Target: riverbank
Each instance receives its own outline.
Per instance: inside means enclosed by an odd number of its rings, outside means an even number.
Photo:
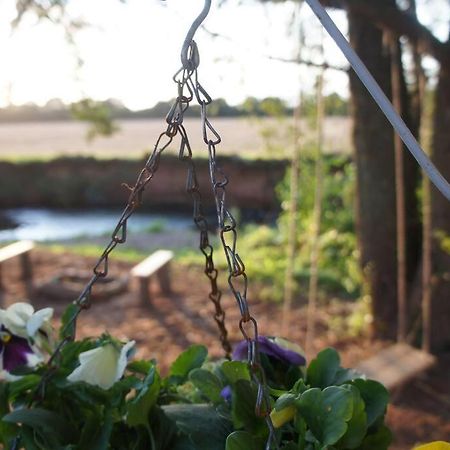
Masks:
[[[67,157],[44,161],[12,162],[0,161],[0,209],[23,207],[79,209],[94,208],[117,208],[125,205],[129,196],[129,190],[126,185],[133,186],[145,162],[145,159],[101,159],[77,157],[72,159]],[[229,206],[242,210],[244,214],[276,214],[279,210],[279,204],[276,193],[276,187],[283,178],[288,164],[287,160],[248,160],[230,156],[218,158],[219,164],[228,177],[227,200]],[[163,154],[157,172],[146,189],[143,199],[142,209],[155,212],[190,212],[192,208],[192,200],[186,192],[186,181],[189,167],[172,154]],[[195,160],[198,181],[202,191],[205,210],[214,211],[215,204],[212,192],[207,158],[200,158]]]

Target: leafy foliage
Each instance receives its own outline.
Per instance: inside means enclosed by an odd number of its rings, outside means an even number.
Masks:
[[[108,353],[116,344],[120,355],[130,344],[122,345],[107,334],[99,338],[68,342],[63,348],[50,374],[44,365],[17,368],[14,380],[0,382],[0,446],[8,450],[17,437],[27,450],[93,449],[98,450],[132,448],[138,450],[264,450],[268,436],[266,420],[254,413],[259,390],[251,378],[248,363],[241,361],[212,361],[208,359],[206,346],[193,345],[180,354],[171,366],[167,376],[161,376],[155,361],[137,360],[128,363],[122,377],[103,389],[90,378],[93,370],[104,371],[104,366],[95,369],[91,359],[108,346]],[[283,450],[302,449],[306,450],[335,449],[383,450],[389,448],[390,434],[384,423],[388,395],[383,386],[373,380],[365,380],[353,371],[341,367],[339,357],[335,349],[324,349],[306,368],[284,360],[281,372],[277,353],[261,353],[261,361],[267,380],[272,421],[276,429],[275,438]],[[64,339],[74,311],[69,306],[61,323],[60,339]],[[88,360],[90,371],[74,383],[69,375],[80,368]],[[274,340],[271,344],[283,349],[281,342],[293,349],[292,343]]]
[[[319,241],[320,250],[319,267],[319,287],[323,295],[336,295],[341,297],[356,298],[361,294],[362,278],[359,265],[353,210],[354,194],[355,170],[353,162],[347,157],[328,155],[324,157],[323,213]],[[289,170],[283,181],[278,187],[278,196],[283,210],[275,227],[263,226],[248,226],[244,231],[245,237],[240,240],[241,253],[251,253],[252,257],[247,263],[247,272],[255,279],[263,283],[262,296],[267,299],[278,301],[282,300],[286,262],[286,250],[288,231],[289,180],[290,176]],[[298,253],[294,269],[297,292],[304,292],[310,276],[310,239],[313,222],[314,180],[314,158],[303,156],[300,164],[301,172],[299,191],[299,210],[297,219]]]

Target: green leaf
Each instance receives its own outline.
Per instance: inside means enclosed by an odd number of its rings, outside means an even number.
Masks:
[[[281,450],[299,450],[297,449],[302,448],[304,447],[300,447],[296,444],[292,442],[290,442],[282,447]]]
[[[129,401],[127,405],[128,414],[127,415],[127,423],[131,426],[143,425],[148,427],[149,419],[149,413],[150,411],[156,403],[160,391],[161,383],[160,377],[154,365],[152,366],[143,382],[142,388],[137,393],[136,397]]]
[[[90,450],[108,450],[110,447],[110,439],[113,427],[113,418],[111,410],[107,410],[102,424],[100,429],[97,430],[97,434],[96,438],[89,447]]]
[[[230,422],[219,414],[214,407],[208,405],[180,404],[164,405],[162,408],[167,417],[176,423],[178,427],[191,441],[195,450],[224,450],[226,439],[232,428]]]
[[[147,375],[150,369],[154,364],[153,361],[141,360],[134,360],[127,365],[127,369],[132,372],[138,373],[143,375]]]
[[[221,366],[221,370],[227,379],[230,384],[234,384],[239,380],[243,380],[250,381],[250,376],[248,367],[247,363],[239,361],[225,361]]]
[[[102,419],[101,415],[93,413],[86,412],[83,427],[81,431],[81,435],[78,444],[78,448],[83,449],[85,448],[88,449],[92,448],[93,443],[96,439],[102,424]]]
[[[318,387],[323,389],[334,384],[334,382],[337,373],[340,367],[340,357],[336,350],[332,348],[327,348],[319,353],[315,359],[310,364],[307,370],[307,382],[313,387]]]
[[[349,390],[339,387],[332,386],[327,388],[323,391],[317,388],[313,388],[306,391],[302,394],[297,404],[303,417],[314,436],[318,440],[322,446],[333,445],[344,435],[348,427],[347,422],[351,419],[353,406],[352,398],[352,394]]]
[[[333,384],[337,385],[341,385],[345,383],[362,377],[362,374],[353,369],[349,369],[339,368],[333,381]]]
[[[61,350],[61,366],[68,369],[68,371],[73,370],[79,363],[78,357],[80,353],[91,350],[91,349],[95,348],[95,343],[90,339],[84,339],[80,341],[75,341],[67,343]]]
[[[76,317],[79,312],[79,307],[72,302],[65,310],[62,316],[61,321],[61,325],[59,335],[60,333],[60,339],[62,340],[66,338],[72,338],[75,334],[75,327]]]
[[[361,446],[358,450],[387,450],[392,442],[392,435],[391,431],[387,427],[383,425],[375,434],[371,434],[366,437],[363,442]]]
[[[205,396],[213,403],[219,403],[223,402],[223,398],[221,397],[221,393],[223,386],[219,378],[212,373],[206,370],[202,369],[195,369],[189,373],[189,379],[201,392]]]
[[[305,385],[305,381],[303,379],[299,379],[294,385],[292,389],[292,391],[298,394],[302,394],[304,392],[309,389],[309,388],[310,387]]]
[[[112,390],[105,391],[105,390],[97,386],[91,385],[83,382],[79,383],[71,383],[65,379],[59,381],[57,386],[65,395],[83,403],[92,408],[96,408],[100,405],[109,405],[112,399]]]
[[[169,381],[176,384],[180,384],[186,381],[189,373],[192,370],[201,367],[205,360],[207,355],[207,348],[201,345],[191,345],[188,349],[181,353],[172,365],[169,372]]]
[[[111,410],[107,409],[104,415],[92,413],[93,414],[85,413],[84,418],[83,426],[81,431],[81,435],[77,444],[76,449],[102,450],[106,450],[110,448],[111,436],[113,429],[113,416]]]
[[[367,416],[365,410],[365,404],[358,389],[353,386],[348,385],[343,387],[352,393],[353,409],[353,413],[348,425],[347,431],[338,443],[336,448],[343,449],[354,449],[360,446],[366,434],[368,428],[367,423]]]
[[[385,387],[379,382],[372,380],[357,379],[352,382],[352,385],[356,387],[359,391],[363,400],[364,400],[367,417],[367,422],[369,427],[373,425],[379,418],[385,414],[389,399],[389,394]]]
[[[15,425],[9,424],[0,420],[0,442],[5,448],[9,448],[6,444],[11,441],[15,436],[17,432],[17,428]],[[8,389],[9,385],[6,383],[0,382],[0,419],[9,413],[9,408]]]
[[[24,449],[29,450],[41,450],[41,447],[37,446],[35,442],[35,436],[36,434],[32,428],[26,426],[22,426],[20,430],[21,444],[22,444]]]
[[[274,407],[277,411],[279,411],[290,406],[293,406],[298,398],[297,395],[290,393],[286,393],[277,399],[277,400]]]
[[[28,375],[23,377],[16,381],[9,383],[9,396],[10,402],[14,400],[19,396],[32,390],[36,388],[40,381],[41,377],[37,375],[31,374],[33,375]]]
[[[235,429],[245,428],[248,431],[255,435],[264,435],[267,431],[265,423],[263,419],[256,416],[255,409],[257,394],[256,387],[248,381],[240,380],[235,383],[234,389],[232,391],[232,418]]]
[[[8,423],[23,424],[28,426],[44,435],[48,434],[53,435],[63,443],[69,443],[76,435],[76,431],[69,422],[66,421],[60,414],[41,408],[35,408],[31,409],[18,409],[4,416],[2,420]]]
[[[257,445],[253,437],[250,433],[243,431],[235,431],[227,437],[225,450],[259,450],[260,447]]]

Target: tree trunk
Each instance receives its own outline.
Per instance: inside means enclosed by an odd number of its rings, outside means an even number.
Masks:
[[[394,153],[392,128],[355,74],[351,71],[350,82],[352,98],[354,129],[355,159],[357,167],[357,231],[360,244],[361,262],[372,301],[373,329],[375,337],[395,338],[397,329],[396,236]],[[386,94],[390,96],[391,90],[389,54],[384,49],[382,32],[350,9],[349,14],[349,24],[350,42]],[[375,6],[384,6],[395,5],[395,0],[367,0]]]
[[[433,278],[432,282],[431,329],[431,346],[433,350],[450,349],[450,328],[449,324],[450,310],[450,252],[443,249],[443,236],[450,240],[450,202],[433,186],[431,193],[431,216],[433,234],[432,251]],[[448,136],[450,128],[450,65],[442,65],[436,93],[435,106],[433,148],[432,153],[433,161],[446,179],[450,179],[450,142]]]

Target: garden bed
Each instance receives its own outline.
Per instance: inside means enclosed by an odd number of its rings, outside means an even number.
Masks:
[[[200,269],[191,269],[173,264],[173,293],[170,298],[162,295],[155,284],[153,305],[147,310],[140,304],[137,287],[132,285],[130,291],[125,294],[94,306],[82,315],[79,325],[79,336],[98,335],[107,328],[116,336],[135,339],[137,343],[138,357],[155,357],[164,371],[179,352],[191,344],[208,342],[210,355],[222,356],[221,349],[212,315],[212,308],[207,299],[208,282],[200,283],[202,275]],[[415,443],[440,439],[447,439],[450,435],[450,354],[441,357],[438,365],[421,378],[394,392],[388,414],[388,422],[394,433],[395,441],[391,448],[395,450],[410,450]],[[321,308],[316,343],[317,349],[332,345],[340,351],[345,366],[351,366],[374,353],[387,344],[372,341],[367,338],[351,338],[343,336],[338,330],[328,327],[334,317],[351,313],[352,303],[335,303]],[[56,255],[39,250],[32,255],[36,282],[51,278],[61,268],[84,269],[93,265],[94,260],[68,254]],[[281,328],[281,312],[278,305],[257,301],[257,286],[251,284],[249,296],[253,313],[258,320],[262,333],[269,335],[283,335]],[[23,298],[24,292],[20,277],[19,267],[11,263],[4,272],[7,289],[6,302],[10,303]],[[237,342],[241,338],[238,326],[239,311],[230,295],[224,295],[223,303],[227,314],[227,323],[232,343]],[[304,307],[296,307],[292,314],[292,326],[288,336],[290,340],[303,344],[305,336],[306,313]],[[33,298],[36,307],[53,306],[59,315],[65,305],[51,302],[43,298]],[[111,274],[127,273],[133,265],[128,263],[112,261]],[[219,282],[225,287],[226,279],[223,274]]]

